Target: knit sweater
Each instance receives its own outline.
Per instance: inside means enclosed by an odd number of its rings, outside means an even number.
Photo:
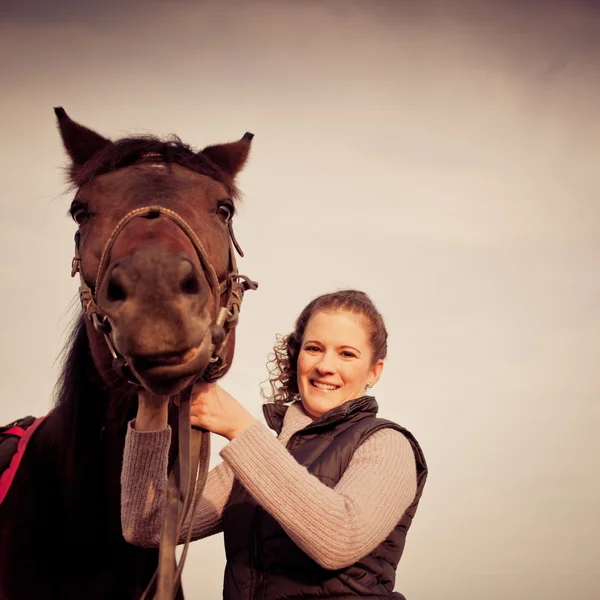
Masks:
[[[401,432],[391,429],[383,429],[371,435],[356,451],[339,483],[332,489],[322,483],[288,453],[285,445],[292,435],[309,424],[312,419],[303,409],[301,403],[296,402],[287,410],[280,435],[276,438],[266,426],[257,421],[226,445],[220,452],[223,462],[210,471],[203,494],[193,515],[189,515],[182,532],[180,542],[184,539],[191,521],[192,539],[200,539],[222,531],[221,517],[236,477],[261,506],[275,518],[294,542],[314,560],[326,569],[341,569],[354,563],[379,545],[396,525],[414,498],[416,491],[416,465],[411,445]],[[167,468],[171,431],[169,427],[161,431],[137,432],[130,422],[126,438],[121,481],[121,518],[124,537],[131,544],[155,548],[159,543],[167,484]]]

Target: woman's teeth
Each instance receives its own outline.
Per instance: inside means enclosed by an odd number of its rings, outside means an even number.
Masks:
[[[325,390],[333,391],[339,388],[339,386],[327,384],[319,382],[312,380],[311,382],[314,387]]]

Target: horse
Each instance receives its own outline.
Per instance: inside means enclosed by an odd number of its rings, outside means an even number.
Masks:
[[[253,285],[240,285],[232,249],[240,250],[233,235],[232,221],[240,196],[235,179],[246,163],[253,135],[246,133],[239,141],[208,146],[198,152],[175,136],[163,140],[154,136],[128,137],[113,141],[72,120],[62,108],[56,108],[57,125],[69,160],[68,177],[75,192],[69,212],[77,225],[72,275],[79,273],[82,306],[65,347],[63,364],[56,388],[56,403],[33,435],[0,510],[0,598],[4,600],[55,598],[63,600],[126,599],[140,598],[158,564],[158,550],[130,546],[122,537],[120,519],[120,471],[126,431],[137,410],[137,391],[140,385],[155,393],[173,396],[187,390],[209,359],[201,350],[209,337],[220,350],[210,358],[211,381],[225,374],[233,360],[237,315],[243,291]],[[227,333],[214,324],[228,322]]]

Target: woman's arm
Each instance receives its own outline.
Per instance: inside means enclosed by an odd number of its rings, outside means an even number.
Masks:
[[[171,430],[167,423],[167,404],[156,402],[148,407],[140,393],[140,401],[136,420],[130,424],[127,431],[121,476],[121,518],[123,535],[127,541],[133,544],[146,547],[157,547],[159,543],[167,485],[168,456],[171,437]],[[224,506],[230,494],[233,483],[233,473],[227,465],[222,464],[210,471],[202,497],[198,502],[193,515],[189,514],[181,532],[179,543],[183,542],[192,520],[192,540],[206,537],[221,531],[221,519]]]
[[[356,451],[341,480],[333,490],[322,483],[294,459],[263,425],[256,423],[241,433],[221,451],[221,456],[244,486],[263,507],[279,522],[296,544],[324,568],[334,570],[349,566],[370,552],[388,536],[412,502],[416,493],[416,467],[411,444],[401,433],[392,429],[383,429],[371,435]]]

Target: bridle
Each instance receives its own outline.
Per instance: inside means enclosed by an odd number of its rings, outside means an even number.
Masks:
[[[226,359],[227,343],[230,334],[237,324],[244,291],[257,289],[258,284],[238,272],[234,249],[243,257],[243,253],[234,236],[231,219],[228,223],[229,239],[229,269],[225,278],[220,282],[201,242],[189,224],[176,212],[158,205],[151,205],[130,211],[116,225],[104,247],[93,291],[84,278],[80,252],[80,233],[75,233],[75,253],[72,263],[72,275],[80,274],[80,299],[85,317],[90,320],[97,332],[103,335],[113,359],[113,368],[133,384],[141,385],[130,368],[125,357],[119,354],[112,339],[112,327],[109,319],[97,302],[97,295],[107,273],[112,249],[119,235],[129,222],[139,217],[151,219],[163,216],[173,221],[186,235],[196,250],[212,293],[217,316],[208,328],[198,350],[200,364],[195,379],[212,382],[220,378],[229,366]],[[190,427],[190,403],[192,388],[191,384],[177,396],[179,400],[179,440],[178,457],[169,477],[159,552],[159,566],[141,598],[148,598],[156,582],[155,600],[172,600],[180,586],[181,575],[190,540],[192,527],[188,527],[187,537],[180,560],[177,565],[175,551],[181,530],[189,510],[193,512],[196,501],[201,495],[206,481],[210,451],[210,432]],[[202,465],[202,472],[198,473],[198,465]]]
[[[244,292],[249,289],[256,290],[258,284],[238,272],[234,249],[243,257],[243,253],[234,236],[231,219],[228,223],[229,239],[229,271],[224,280],[220,282],[204,248],[194,231],[182,217],[174,211],[158,205],[152,205],[131,210],[115,226],[103,250],[93,292],[85,279],[81,268],[80,243],[80,232],[75,233],[75,253],[72,263],[71,275],[80,274],[80,283],[79,296],[85,316],[91,321],[96,331],[103,335],[113,359],[113,368],[135,385],[140,383],[130,370],[125,358],[118,353],[112,340],[110,320],[97,303],[96,296],[105,277],[109,266],[111,251],[120,233],[131,220],[141,217],[151,219],[165,216],[179,226],[191,242],[196,251],[212,292],[215,307],[220,307],[216,319],[207,331],[205,337],[211,334],[214,347],[209,359],[208,372],[204,374],[204,381],[214,381],[220,377],[228,366],[225,360],[227,339],[230,332],[237,324]],[[225,303],[221,304],[222,294],[226,294]],[[200,347],[204,346],[204,339]]]

